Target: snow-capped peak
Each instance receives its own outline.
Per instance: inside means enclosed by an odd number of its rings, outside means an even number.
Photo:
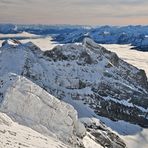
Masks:
[[[88,47],[100,48],[104,48],[95,42],[90,38],[86,37],[87,38],[84,38],[82,43],[84,46],[90,48]]]
[[[9,39],[5,41],[2,43],[2,46],[7,46],[5,45],[10,46],[17,46],[21,44],[22,43],[17,40],[13,39]]]

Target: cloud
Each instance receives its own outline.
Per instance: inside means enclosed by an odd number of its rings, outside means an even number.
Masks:
[[[134,22],[138,22],[141,20],[143,21],[139,22],[142,24],[144,19],[148,17],[148,10],[147,6],[148,4],[148,0],[0,0],[0,20],[5,22],[28,23],[35,23],[58,24],[62,23],[66,24],[66,23],[70,24],[74,23],[75,24],[97,24],[108,23],[108,22],[113,24],[117,22],[120,23],[120,20],[124,18],[125,19],[129,20],[129,18],[134,20]],[[146,20],[143,22],[148,24],[148,18],[147,21]]]
[[[8,4],[6,5],[12,4],[16,4],[16,1],[14,0],[15,1],[7,0],[0,0],[0,4]]]
[[[72,3],[78,5],[85,5],[83,6],[90,5],[140,5],[138,4],[142,5],[146,3],[147,5],[148,3],[148,1],[146,0],[74,0],[76,1],[73,0]]]
[[[129,13],[116,15],[113,17],[126,18],[131,18],[135,17],[133,18],[138,17],[148,17],[148,12],[144,12],[146,13],[135,13],[133,14]]]

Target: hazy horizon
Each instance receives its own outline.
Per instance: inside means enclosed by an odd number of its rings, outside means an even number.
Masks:
[[[59,24],[68,25],[91,25],[95,26],[108,25],[116,26],[137,25],[148,25],[148,1],[144,0],[88,0],[35,0],[0,0],[0,23],[26,24],[30,24],[61,25]]]

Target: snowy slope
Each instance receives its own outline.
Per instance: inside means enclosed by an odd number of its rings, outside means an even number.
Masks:
[[[8,115],[15,121],[20,123],[21,125],[16,124],[4,114],[0,113],[0,129],[0,135],[1,139],[2,147],[17,146],[18,144],[21,148],[26,146],[39,147],[41,148],[50,146],[52,148],[56,146],[65,148],[69,146],[70,147],[76,147],[83,146],[86,148],[94,148],[94,146],[99,147],[107,145],[112,146],[114,145],[124,148],[125,146],[124,142],[110,130],[101,123],[100,124],[103,128],[99,129],[99,125],[98,128],[99,132],[103,137],[105,144],[101,142],[102,137],[97,137],[88,131],[86,136],[86,131],[83,125],[77,119],[77,114],[73,107],[61,101],[50,95],[38,86],[25,78],[11,73],[0,78],[1,83],[0,87],[0,91],[2,95],[1,100],[0,110]],[[107,135],[103,136],[104,133],[111,133],[110,138],[114,139],[109,139]],[[35,131],[31,130],[27,127],[32,127]],[[59,141],[63,141],[64,145]],[[122,145],[120,146],[119,141]],[[39,133],[35,132],[38,131]]]
[[[2,82],[0,86],[1,86],[0,91],[2,95],[1,102],[0,110],[6,113],[16,121],[24,125],[26,125],[32,128],[41,133],[58,137],[60,139],[66,143],[71,143],[73,146],[82,144],[81,139],[85,134],[85,129],[83,125],[78,121],[77,117],[77,113],[72,106],[69,105],[63,102],[52,96],[35,84],[23,77],[12,74],[6,75],[0,78],[1,82]]]
[[[5,114],[0,112],[0,148],[12,148],[16,147],[23,148],[27,147],[36,148],[71,148],[67,145],[66,145],[63,143],[58,139],[54,137],[54,138],[48,135],[48,136],[43,135],[30,128],[26,126],[21,125],[13,121],[12,120],[12,119]],[[83,141],[85,148],[103,148],[103,146],[102,146],[96,142],[92,136],[91,136],[88,131],[87,136],[86,135],[83,139]]]
[[[62,148],[68,148],[68,146],[67,146],[58,140],[58,139],[51,137],[48,136],[48,137],[41,134],[35,131],[28,127],[20,125],[17,123],[11,120],[12,119],[5,114],[0,112],[0,148],[16,148],[14,147],[24,148],[28,147],[35,148]]]

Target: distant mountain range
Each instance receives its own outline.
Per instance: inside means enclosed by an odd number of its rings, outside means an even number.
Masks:
[[[85,37],[89,37],[93,39],[95,42],[103,44],[130,44],[135,47],[133,48],[135,49],[143,51],[148,51],[148,26],[139,26],[141,25],[135,26],[126,26],[122,27],[114,26],[105,26],[95,27],[87,26],[67,25],[54,25],[50,26],[46,25],[22,25],[4,24],[0,24],[0,33],[6,34],[23,32],[23,31],[35,34],[44,36],[48,35],[52,35],[54,40],[60,43],[67,43],[82,42]],[[0,38],[3,39],[5,38]]]

